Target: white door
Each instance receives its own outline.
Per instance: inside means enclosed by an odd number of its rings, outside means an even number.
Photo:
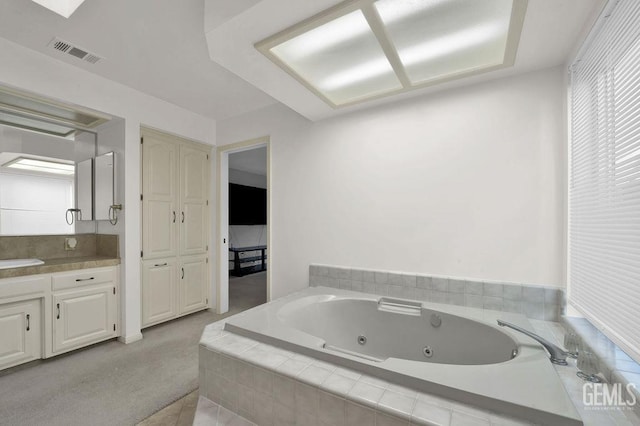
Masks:
[[[177,275],[175,258],[168,259],[159,259],[142,262],[142,325],[147,326],[171,319],[176,317],[178,313],[177,304],[177,296],[176,279]]]
[[[33,360],[41,358],[41,321],[40,316],[41,310],[40,301],[37,299],[28,301],[9,304],[0,306],[0,369],[16,365]]]
[[[193,256],[181,258],[181,264],[179,284],[180,310],[180,314],[191,312],[207,307],[208,276],[207,269],[206,256]]]
[[[116,297],[113,284],[105,284],[62,292],[54,293],[53,300],[54,317],[53,324],[53,352],[65,351],[107,339],[116,335]]]
[[[177,162],[178,148],[176,144],[162,139],[151,134],[145,134],[142,146],[142,162],[143,174],[142,178],[143,196],[142,206],[143,212],[143,237],[142,246],[144,258],[156,258],[173,256],[177,254],[176,234],[179,213],[176,208],[177,198]]]
[[[180,196],[181,200],[180,223],[180,255],[202,254],[206,252],[209,236],[207,223],[208,209],[207,203],[208,193],[209,159],[206,152],[186,146],[180,146]]]

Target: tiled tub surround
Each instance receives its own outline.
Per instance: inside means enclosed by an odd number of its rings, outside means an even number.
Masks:
[[[306,289],[254,309],[248,313],[226,320],[225,330],[388,381],[529,420],[538,420],[543,424],[580,425],[579,417],[556,375],[544,349],[523,335],[498,327],[495,321],[499,318],[526,328],[531,326],[523,315],[423,302],[411,302],[337,289],[319,287]],[[423,347],[427,345],[432,349],[430,356],[423,355]],[[359,335],[366,335],[366,344],[358,344]],[[516,358],[511,355],[514,350],[518,350]]]
[[[98,234],[75,234],[71,235],[12,236],[0,236],[0,259],[38,258],[44,261],[44,265],[0,270],[0,278],[8,278],[38,274],[59,272],[80,269],[119,265],[118,235]],[[75,250],[65,250],[65,238],[76,238],[77,244]]]
[[[558,321],[563,313],[564,293],[560,288],[492,281],[482,281],[466,278],[459,278],[390,271],[370,270],[315,264],[309,266],[309,283],[312,287],[321,286],[414,300],[523,314],[528,318],[549,321]]]
[[[466,425],[497,425],[511,426],[531,424],[401,386],[351,370],[224,331],[225,319],[205,327],[200,344],[200,395],[260,426],[351,426]],[[204,418],[210,415],[200,410],[201,402],[193,424],[208,424]]]
[[[193,425],[215,424],[210,421],[223,410],[217,404],[259,425],[270,426],[397,426],[422,425],[461,426],[510,426],[540,424],[530,423],[395,384],[293,352],[285,350],[225,331],[226,319],[205,327],[200,344],[200,361],[199,370],[200,396],[214,402],[201,401]],[[577,377],[575,363],[571,362],[569,366],[555,366],[564,386],[587,426],[631,426],[640,424],[640,420],[632,411],[606,410],[591,411],[582,403],[582,380]],[[556,344],[562,343],[564,330],[558,323],[530,320],[536,332]],[[227,411],[224,418],[234,418]]]

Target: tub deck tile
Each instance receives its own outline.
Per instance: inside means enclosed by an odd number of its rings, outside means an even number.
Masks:
[[[356,380],[334,373],[327,378],[322,384],[322,388],[324,388],[330,391],[342,396],[346,396],[349,392],[356,384]]]
[[[355,402],[363,403],[367,405],[371,405],[375,406],[378,402],[384,393],[385,389],[362,381],[358,381],[354,386],[348,393],[347,398]]]
[[[378,407],[384,410],[392,413],[396,416],[409,420],[411,419],[411,415],[416,401],[416,397],[412,398],[403,394],[391,391],[392,390],[387,389],[382,396],[378,403]]]
[[[451,421],[451,411],[435,405],[429,404],[419,400],[417,400],[411,415],[411,420],[412,424],[423,426],[449,426]]]

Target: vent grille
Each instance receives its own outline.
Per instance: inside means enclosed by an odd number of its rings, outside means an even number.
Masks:
[[[103,59],[104,59],[96,54],[89,52],[70,43],[59,39],[55,37],[49,44],[48,46],[60,52],[66,53],[75,57],[81,60],[94,64]]]

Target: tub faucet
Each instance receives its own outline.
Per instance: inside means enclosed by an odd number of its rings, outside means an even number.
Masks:
[[[550,356],[550,361],[555,364],[560,365],[568,365],[566,358],[570,353],[564,350],[538,335],[528,331],[520,327],[510,323],[501,320],[497,320],[498,325],[507,327],[522,333],[526,335],[539,342],[548,352]]]

